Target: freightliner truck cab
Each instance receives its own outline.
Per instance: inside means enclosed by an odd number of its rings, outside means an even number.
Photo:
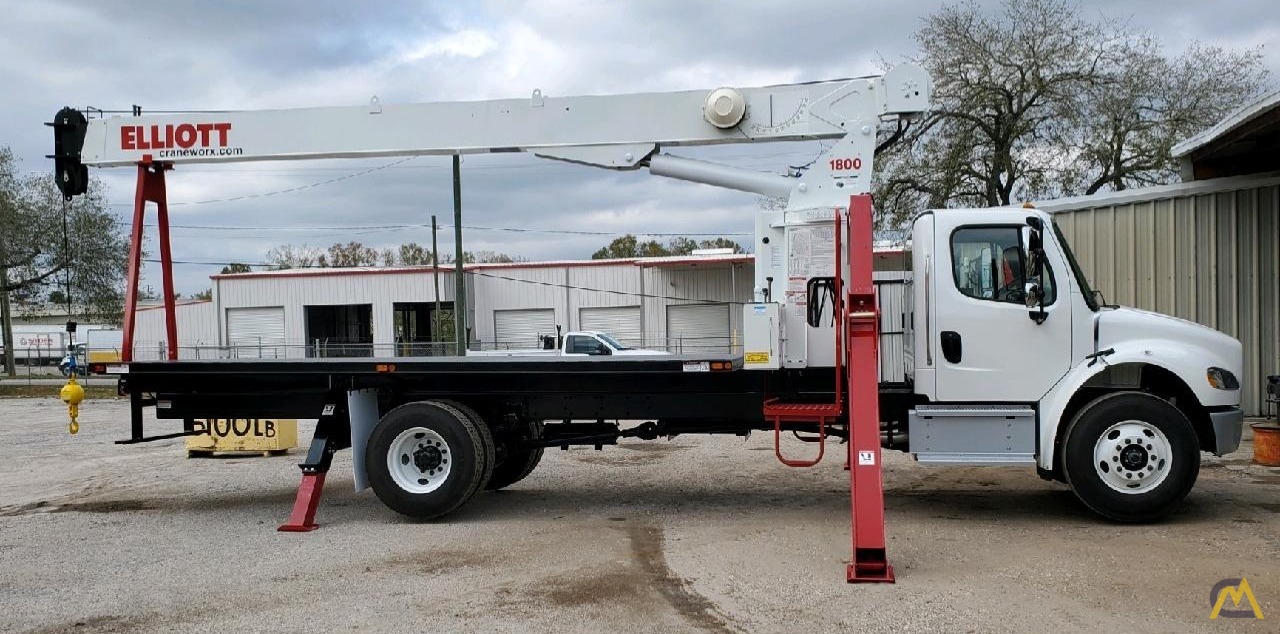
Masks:
[[[1083,502],[1099,514],[1130,522],[1157,517],[1186,495],[1196,480],[1202,450],[1222,456],[1239,446],[1243,420],[1241,402],[1242,345],[1232,337],[1197,324],[1154,313],[1105,304],[1090,285],[1051,215],[1032,208],[1006,208],[925,211],[914,220],[911,243],[912,272],[906,296],[905,376],[881,376],[881,408],[886,444],[911,452],[921,464],[1033,465],[1043,477],[1068,483]],[[815,265],[821,261],[835,262],[830,245],[831,216],[809,212],[763,212],[757,232],[775,231],[773,242],[786,252],[774,254],[766,244],[757,259],[758,303],[745,307],[745,368],[809,368],[826,366],[834,332],[828,318],[807,318],[815,299],[807,280],[831,273]],[[781,355],[751,354],[756,349],[779,350]]]

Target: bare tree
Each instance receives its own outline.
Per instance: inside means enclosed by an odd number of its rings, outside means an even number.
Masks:
[[[1266,74],[1258,49],[1239,53],[1197,45],[1175,59],[1165,58],[1155,37],[1133,32],[1125,22],[1104,15],[1088,16],[1066,0],[1006,0],[996,13],[988,13],[972,2],[950,5],[929,16],[915,36],[921,51],[919,60],[931,73],[935,82],[933,111],[903,137],[904,142],[884,153],[876,179],[877,204],[894,225],[924,209],[954,206],[999,206],[1032,199],[1085,193],[1174,180],[1178,174],[1169,150],[1179,140],[1214,122],[1260,89]]]
[[[333,267],[370,267],[377,266],[379,253],[376,249],[365,246],[361,243],[352,241],[345,244],[337,243],[330,246],[325,255],[321,256],[321,265]]]
[[[318,247],[306,245],[296,246],[287,244],[274,247],[266,252],[266,262],[274,269],[310,268],[324,265],[324,251]]]
[[[1074,163],[1078,171],[1068,173],[1064,184],[1074,193],[1092,194],[1104,189],[1121,190],[1131,187],[1167,183],[1178,179],[1179,168],[1170,151],[1174,145],[1213,124],[1257,93],[1267,80],[1268,70],[1263,66],[1261,48],[1237,52],[1196,43],[1175,59],[1162,56],[1158,43],[1151,36],[1142,36],[1127,45],[1119,59],[1090,90],[1078,120],[1079,152]]]
[[[415,266],[428,265],[432,264],[432,255],[430,250],[414,242],[399,245],[398,251],[399,261],[402,265],[409,266]]]

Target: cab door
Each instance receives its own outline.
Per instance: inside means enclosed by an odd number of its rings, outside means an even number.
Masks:
[[[947,210],[935,212],[933,293],[936,329],[931,335],[936,369],[936,400],[950,402],[1033,402],[1038,400],[1071,368],[1071,309],[1065,282],[1067,267],[1049,237],[1045,236],[1045,261],[1042,279],[1045,317],[1038,324],[1025,300],[1030,229],[1007,209],[1001,210]]]

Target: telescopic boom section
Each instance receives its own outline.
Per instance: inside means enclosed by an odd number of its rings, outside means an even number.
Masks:
[[[858,140],[856,151],[833,152],[836,162],[818,160],[802,193],[831,188],[831,181],[845,181],[832,206],[844,206],[849,194],[869,191],[875,130],[885,118],[913,117],[926,110],[931,86],[926,71],[905,63],[881,76],[761,87],[595,96],[552,97],[535,90],[528,99],[390,105],[375,98],[366,106],[310,108],[117,117],[89,120],[81,125],[83,144],[59,168],[130,166],[158,161],[172,164],[522,152],[530,152],[543,157],[614,169],[646,168],[663,147],[831,139]],[[693,165],[669,162],[661,174],[772,195],[794,191],[797,180],[720,166]],[[725,176],[732,171],[748,172],[748,176]],[[805,207],[828,206],[816,200]]]
[[[845,135],[849,121],[919,113],[928,101],[928,75],[916,66],[902,65],[879,77],[762,87],[598,96],[550,97],[536,90],[529,99],[384,105],[374,99],[368,106],[309,108],[107,118],[89,121],[81,161],[90,166],[129,166],[146,158],[178,164],[300,159],[443,155],[522,151],[566,158],[604,167],[635,168],[659,146],[672,146],[836,138]],[[606,146],[617,152],[595,153]]]

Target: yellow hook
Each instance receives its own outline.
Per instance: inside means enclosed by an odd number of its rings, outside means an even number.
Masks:
[[[62,387],[60,391],[60,397],[68,406],[68,410],[70,419],[69,428],[69,433],[74,435],[78,433],[79,427],[77,420],[79,412],[79,405],[84,400],[85,394],[84,389],[76,381],[74,374],[69,379],[67,384]]]

